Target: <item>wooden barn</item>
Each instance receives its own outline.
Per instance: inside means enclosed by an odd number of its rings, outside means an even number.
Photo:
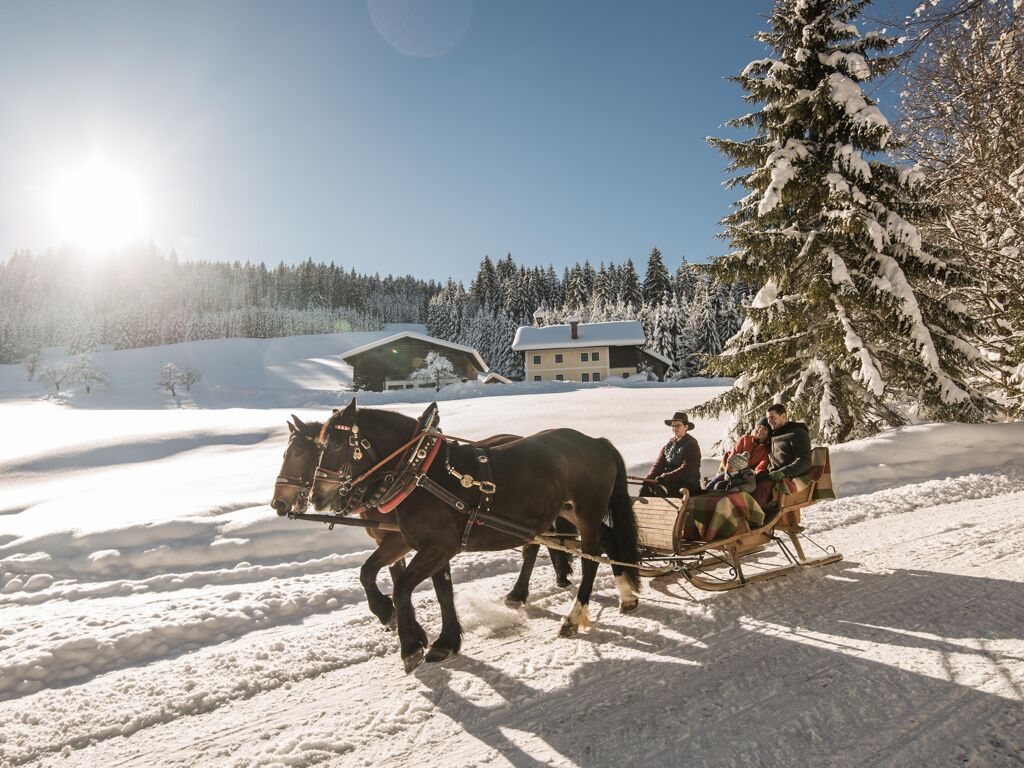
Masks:
[[[379,391],[408,389],[420,387],[431,388],[435,385],[429,382],[411,380],[412,373],[421,368],[428,353],[435,352],[444,356],[452,363],[455,374],[450,383],[480,380],[487,372],[487,366],[476,349],[412,331],[405,331],[354,349],[341,356],[342,360],[353,367],[352,381],[356,388]]]

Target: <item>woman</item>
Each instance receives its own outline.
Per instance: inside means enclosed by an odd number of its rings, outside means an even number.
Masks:
[[[727,452],[723,458],[719,468],[719,474],[707,482],[707,487],[711,488],[721,481],[727,472],[730,459],[741,453],[747,453],[748,465],[755,475],[767,471],[769,459],[769,449],[771,430],[767,418],[762,418],[755,426],[750,433],[741,437],[731,451]]]
[[[694,424],[687,419],[687,413],[676,411],[671,419],[666,419],[665,424],[671,427],[673,435],[666,445],[661,449],[653,466],[646,476],[640,491],[640,496],[681,496],[682,489],[686,488],[691,496],[701,493],[700,477],[701,451],[698,443],[688,432],[694,428]]]

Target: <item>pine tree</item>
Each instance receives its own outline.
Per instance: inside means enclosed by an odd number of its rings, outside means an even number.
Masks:
[[[618,296],[619,301],[631,307],[634,311],[638,311],[643,303],[643,294],[637,273],[631,259],[629,259],[620,271],[620,284]]]
[[[688,304],[693,300],[696,289],[697,281],[697,276],[692,266],[687,263],[685,257],[683,257],[675,275],[675,287],[677,296],[682,304]]]
[[[732,160],[730,170],[745,170],[729,182],[751,190],[722,221],[734,251],[712,264],[712,274],[720,283],[739,281],[762,286],[747,312],[747,319],[724,355],[708,362],[709,373],[739,377],[734,388],[700,407],[701,415],[732,410],[739,424],[750,424],[775,400],[788,401],[793,416],[807,419],[815,440],[840,441],[906,422],[913,406],[921,419],[980,420],[992,404],[968,385],[967,376],[978,362],[964,336],[973,323],[951,298],[950,289],[965,278],[944,261],[942,253],[925,245],[912,222],[930,214],[918,198],[920,173],[894,166],[880,157],[892,135],[888,122],[859,84],[891,69],[893,59],[870,54],[890,50],[896,41],[878,33],[862,35],[852,22],[868,0],[776,0],[769,19],[771,30],[757,35],[773,55],[753,62],[735,79],[762,108],[728,124],[756,133],[746,141],[709,138],[709,142]]]
[[[654,246],[649,256],[642,292],[644,305],[655,307],[659,306],[665,293],[671,292],[672,288],[670,277],[662,259],[661,253],[658,248]]]
[[[496,307],[500,293],[499,289],[497,272],[489,256],[485,255],[481,263],[476,277],[472,284],[469,292],[472,299],[482,306]]]

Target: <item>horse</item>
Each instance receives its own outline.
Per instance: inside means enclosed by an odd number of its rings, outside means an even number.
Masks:
[[[461,651],[462,631],[455,608],[449,561],[461,551],[495,551],[519,546],[550,528],[558,515],[570,520],[578,528],[582,553],[596,558],[604,550],[615,560],[634,564],[638,561],[637,525],[628,491],[626,469],[621,455],[607,439],[590,437],[572,429],[554,429],[485,449],[419,431],[420,445],[431,445],[416,452],[423,466],[408,494],[394,509],[404,541],[417,552],[395,582],[393,593],[402,662],[407,674],[424,661],[439,662]],[[384,410],[358,410],[354,398],[345,409],[335,412],[324,424],[320,434],[321,453],[310,496],[317,510],[340,503],[350,508],[371,491],[381,493],[392,476],[373,457],[396,455],[416,440],[420,425],[409,417]],[[433,579],[442,615],[442,631],[428,649],[428,635],[417,621],[411,597],[416,586],[428,577]],[[598,562],[584,558],[579,587],[572,607],[561,623],[559,635],[567,638],[589,625],[589,603]],[[623,614],[636,610],[640,585],[637,567],[613,564]],[[610,511],[612,527],[602,522]]]
[[[280,516],[303,512],[307,509],[309,493],[320,454],[317,440],[324,424],[314,421],[306,423],[293,414],[288,424],[289,436],[281,467],[275,483],[271,505]],[[377,576],[382,567],[388,566],[394,583],[405,567],[405,556],[410,550],[400,532],[365,529],[367,533],[379,546],[360,568],[360,581],[365,591],[370,610],[387,629],[395,629],[395,612],[392,599],[381,592],[377,583]],[[528,545],[524,548],[522,569],[515,585],[506,597],[506,603],[515,606],[524,604],[528,595],[529,582],[539,549],[539,545]],[[564,552],[549,550],[558,586],[564,588],[572,585],[569,580],[572,570],[571,557]],[[517,435],[496,435],[482,442],[486,445],[491,446],[520,439]],[[364,510],[363,517],[372,520],[381,520],[387,517],[375,509]]]

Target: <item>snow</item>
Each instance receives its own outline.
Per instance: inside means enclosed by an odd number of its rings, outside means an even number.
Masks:
[[[834,72],[827,79],[830,99],[841,106],[854,123],[866,128],[883,128],[879,144],[880,148],[884,148],[892,129],[885,117],[876,106],[868,104],[859,85],[849,78],[838,72]]]
[[[642,325],[638,320],[592,323],[579,323],[577,327],[577,339],[571,339],[571,329],[568,324],[552,325],[542,327],[528,326],[520,326],[515,335],[512,347],[517,351],[525,351],[586,346],[643,346],[646,340]]]
[[[918,424],[831,449],[838,500],[807,509],[803,521],[813,539],[843,551],[844,562],[726,594],[690,594],[677,579],[650,582],[634,615],[616,614],[617,590],[609,570],[601,568],[591,607],[594,628],[574,639],[554,637],[572,593],[557,589],[545,563],[538,564],[527,609],[515,612],[500,602],[519,570],[518,552],[466,554],[452,562],[456,599],[467,632],[461,657],[403,675],[395,641],[366,610],[358,570],[372,544],[363,532],[279,519],[267,505],[287,433],[288,409],[309,369],[301,358],[325,360],[355,339],[307,338],[253,342],[247,363],[229,341],[189,347],[206,367],[193,408],[180,408],[152,391],[152,379],[176,349],[104,353],[129,408],[81,406],[79,392],[65,400],[32,399],[5,388],[24,374],[16,366],[0,367],[0,414],[9,438],[0,447],[0,765],[580,765],[663,764],[784,766],[800,762],[884,765],[1015,765],[1024,749],[1024,531],[1018,523],[1024,477],[1024,424]],[[728,382],[700,380],[681,385],[459,385],[436,393],[388,393],[365,398],[412,416],[422,411],[421,394],[438,397],[444,430],[469,437],[565,425],[613,440],[632,474],[643,473],[668,433],[661,420],[723,391]],[[705,448],[704,475],[718,464],[709,447],[728,427],[727,420],[697,419],[694,434]],[[281,374],[257,396],[244,385],[263,361],[277,358]],[[416,592],[417,611],[429,633],[436,634],[440,616],[429,587]],[[297,413],[305,420],[328,415],[324,387]],[[217,408],[197,407],[218,391]]]
[[[781,201],[783,191],[787,183],[796,177],[798,170],[796,166],[797,161],[805,159],[809,153],[806,143],[796,139],[788,139],[784,146],[776,148],[769,156],[765,163],[765,168],[770,169],[771,179],[758,206],[758,215],[763,216],[775,208]]]

